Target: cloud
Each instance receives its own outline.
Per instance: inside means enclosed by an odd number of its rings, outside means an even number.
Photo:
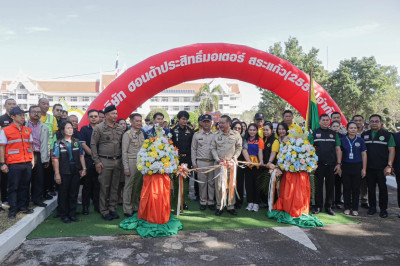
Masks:
[[[14,39],[17,35],[17,33],[13,30],[12,30],[5,28],[0,27],[0,40],[2,41],[6,41]]]
[[[326,31],[326,30],[319,32],[320,37],[325,38],[345,38],[363,35],[369,34],[375,31],[381,26],[377,23],[371,23],[373,24],[368,24],[346,28],[339,29],[335,30]]]
[[[33,27],[28,27],[24,29],[29,33],[45,32],[51,31],[49,30],[51,29],[47,27],[43,27],[31,26]]]

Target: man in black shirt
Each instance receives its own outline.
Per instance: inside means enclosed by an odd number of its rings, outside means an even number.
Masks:
[[[6,100],[4,104],[4,109],[7,111],[2,115],[0,117],[0,130],[12,124],[13,120],[10,116],[10,110],[15,107],[17,106],[15,100],[11,98],[10,98]],[[8,201],[7,196],[8,178],[6,173],[1,172],[0,177],[0,203],[2,202],[6,202]],[[0,206],[1,208],[1,203]]]
[[[53,109],[53,114],[57,121],[58,128],[60,128],[61,124],[66,121],[68,120],[63,118],[62,117],[62,113],[63,109],[61,108],[63,108],[61,104],[54,104]]]

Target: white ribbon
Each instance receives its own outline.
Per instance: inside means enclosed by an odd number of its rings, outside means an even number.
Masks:
[[[269,184],[268,202],[268,205],[269,211],[272,211],[273,203],[274,202],[275,190],[276,174],[277,170],[275,168],[272,172]]]

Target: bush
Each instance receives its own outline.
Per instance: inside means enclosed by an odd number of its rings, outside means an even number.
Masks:
[[[190,117],[189,118],[189,122],[193,125],[194,123],[198,124],[198,119],[199,115],[198,114],[194,112],[188,111]],[[176,114],[173,119],[174,119],[177,124],[178,120],[177,115]]]

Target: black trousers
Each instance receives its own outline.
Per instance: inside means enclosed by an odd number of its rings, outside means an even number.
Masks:
[[[54,191],[55,187],[54,170],[52,164],[50,160],[49,166],[50,167],[44,168],[44,195],[45,197],[48,192]]]
[[[245,168],[245,187],[246,191],[247,201],[249,203],[259,204],[260,202],[259,180],[260,180],[259,176],[261,172],[255,166],[251,169],[248,167]]]
[[[341,204],[342,190],[342,179],[338,174],[334,175],[335,181],[335,188],[334,186],[335,194],[335,200],[334,198],[335,204]]]
[[[3,202],[7,202],[9,200],[7,199],[8,193],[8,178],[7,173],[2,173],[4,172],[0,171],[0,184],[1,194],[0,192],[1,197],[1,201]]]
[[[76,165],[71,165],[71,172],[74,173],[69,175],[61,174],[61,184],[59,185],[58,202],[58,213],[61,218],[68,217],[74,217],[76,212],[77,206],[77,199],[79,191],[80,181],[80,176],[78,171],[75,166]]]
[[[332,165],[326,165],[320,164],[322,165],[318,165],[318,167],[315,173],[315,203],[317,208],[323,208],[323,204],[325,208],[331,208],[333,203],[334,189],[334,166]],[[325,205],[323,203],[323,191],[324,181],[325,183]]]
[[[400,207],[400,169],[396,169],[395,171],[396,175],[397,189],[397,193],[398,207]]]
[[[370,206],[370,208],[375,208],[375,210],[377,206],[376,199],[376,184],[378,184],[379,194],[379,206],[381,211],[387,209],[388,205],[388,192],[386,182],[386,177],[384,174],[384,169],[367,169],[367,174],[368,194],[368,198]]]
[[[362,163],[353,163],[355,164],[347,163],[349,164],[343,163],[342,168],[343,187],[344,203],[344,209],[351,209],[354,211],[358,211],[360,194],[361,178]]]
[[[236,197],[236,204],[243,204],[244,190],[245,171],[245,169],[240,167],[239,167],[237,167],[237,191],[240,198],[240,199]]]
[[[99,210],[99,198],[100,184],[98,180],[98,174],[96,170],[94,162],[91,157],[90,157],[85,158],[85,159],[87,170],[87,175],[84,177],[82,179],[83,186],[82,191],[82,206],[85,207],[89,207],[90,203],[90,199],[92,199],[93,205],[95,210]]]
[[[34,152],[34,156],[35,164],[34,168],[32,169],[31,182],[31,198],[34,203],[37,203],[42,202],[42,197],[44,193],[44,166],[41,160],[41,157],[40,152]]]
[[[28,197],[30,180],[31,176],[32,164],[30,161],[29,163],[25,163],[9,164],[8,167],[9,170],[8,175],[8,202],[10,206],[10,212],[16,212],[20,209],[28,207],[29,199]]]

